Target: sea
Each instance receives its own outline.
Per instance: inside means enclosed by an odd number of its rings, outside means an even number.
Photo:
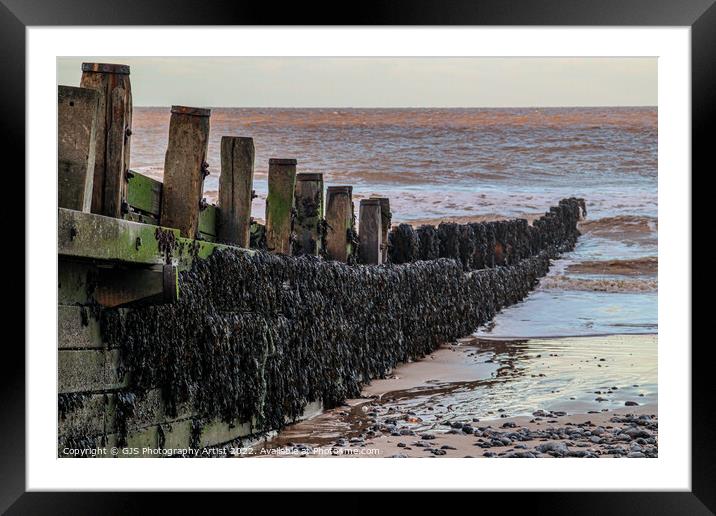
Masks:
[[[572,108],[354,109],[212,108],[208,159],[210,175],[205,179],[204,194],[208,202],[216,202],[220,169],[220,139],[225,135],[253,137],[256,150],[253,217],[264,219],[268,158],[295,158],[298,172],[323,172],[326,185],[353,185],[354,201],[371,196],[389,196],[394,223],[436,224],[443,220],[463,222],[521,217],[533,220],[565,197],[577,196],[586,199],[588,215],[580,224],[581,236],[575,249],[554,262],[548,275],[525,301],[504,309],[495,319],[475,332],[476,337],[497,339],[657,333],[658,259],[657,180],[658,140],[656,107],[622,107]],[[170,107],[134,107],[131,168],[161,180],[170,116]]]

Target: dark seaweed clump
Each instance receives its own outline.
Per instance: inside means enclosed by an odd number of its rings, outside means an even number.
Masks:
[[[65,419],[66,415],[74,411],[82,408],[87,400],[90,396],[85,393],[58,393],[58,412],[60,419]]]
[[[417,236],[410,225],[406,224],[400,224],[388,234],[388,247],[390,255],[393,259],[393,263],[406,263],[414,260],[418,252],[418,240]]]
[[[415,230],[409,225],[403,224],[392,229],[389,236],[389,262],[394,263],[407,263],[419,260],[433,260],[439,258],[449,258],[459,261],[465,271],[481,269],[498,265],[514,265],[524,259],[544,251],[554,255],[572,248],[578,237],[577,222],[582,215],[586,215],[586,207],[583,199],[570,198],[562,200],[531,225],[524,219],[505,220],[489,222],[461,224],[445,222],[437,226],[424,225]]]
[[[400,261],[398,257],[394,258],[390,258],[393,263],[404,263],[408,261],[421,260],[433,260],[440,257],[440,243],[438,236],[437,229],[431,225],[421,225],[416,232],[416,235],[418,239],[418,255],[410,260]]]
[[[470,334],[503,307],[522,300],[548,270],[550,259],[576,243],[579,200],[568,200],[531,226],[514,221],[466,229],[456,224],[432,231],[423,228],[422,234],[431,235],[430,252],[434,252],[437,240],[439,253],[452,256],[426,261],[416,260],[422,251],[420,237],[399,227],[390,232],[394,239],[403,231],[408,235],[390,248],[394,256],[411,257],[407,263],[376,266],[354,266],[309,256],[291,257],[230,249],[218,250],[206,260],[199,260],[180,276],[181,299],[175,304],[103,312],[101,329],[108,345],[119,347],[133,394],[160,387],[168,416],[176,416],[180,403],[192,407],[197,435],[202,421],[220,419],[231,424],[254,420],[259,430],[278,429],[301,415],[307,403],[318,400],[331,407],[359,394],[362,386],[373,378],[382,377],[400,362],[420,358],[444,342]],[[505,264],[465,273],[479,264]],[[496,242],[503,246],[498,254]],[[133,398],[123,405],[131,407]]]
[[[119,312],[106,311],[104,327],[120,349],[134,391],[161,388],[171,416],[180,403],[190,402],[199,418],[220,418],[226,422],[246,421],[255,416],[261,428],[278,428],[301,414],[307,402],[321,399],[329,406],[358,395],[363,384],[376,377],[382,377],[399,362],[420,358],[440,344],[468,334],[492,317],[503,306],[523,298],[547,270],[550,258],[543,253],[511,268],[497,268],[463,274],[461,265],[452,259],[375,267],[351,266],[314,257],[288,257],[259,253],[252,255],[237,250],[221,250],[181,276],[182,299],[177,304],[134,309],[121,316]]]

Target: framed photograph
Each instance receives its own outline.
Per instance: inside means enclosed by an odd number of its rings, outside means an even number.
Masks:
[[[25,351],[10,346],[4,382],[2,509],[11,514],[141,510],[135,491],[484,491],[531,491],[564,513],[711,514],[714,509],[713,438],[704,346],[692,345],[692,164],[707,153],[706,128],[713,110],[716,9],[711,0],[640,2],[510,2],[376,2],[341,20],[316,6],[272,10],[222,2],[61,2],[2,0],[5,142],[25,170]]]

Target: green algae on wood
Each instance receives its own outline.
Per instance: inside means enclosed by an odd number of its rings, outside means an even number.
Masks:
[[[127,199],[129,206],[135,210],[152,216],[158,220],[161,208],[161,199],[163,186],[162,182],[149,177],[134,171],[129,171],[128,176]]]
[[[135,171],[130,171],[128,175],[128,199],[129,211],[123,217],[128,220],[150,224],[160,225],[161,202],[163,189],[163,183]],[[211,204],[205,204],[199,212],[198,229],[201,237],[213,242],[217,235],[218,208]]]
[[[296,180],[296,159],[281,159],[271,158],[269,162],[268,185],[268,193],[266,201],[266,246],[269,251],[281,254],[290,255],[292,251],[292,243],[294,220],[294,195]]]
[[[195,258],[207,258],[217,249],[231,246],[181,237],[178,230],[69,210],[59,208],[58,213],[58,255],[67,257],[139,264],[175,264],[181,269],[188,268]]]
[[[199,217],[199,224],[198,229],[201,236],[209,240],[214,240],[217,235],[217,228],[218,211],[217,207],[209,204],[205,206],[200,210]]]

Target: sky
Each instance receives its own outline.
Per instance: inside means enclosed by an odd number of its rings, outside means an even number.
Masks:
[[[429,58],[387,57],[106,57],[63,57],[57,59],[57,84],[79,86],[82,62],[103,62],[127,64],[131,67],[133,106],[157,106],[184,105],[200,107],[505,107],[616,106],[657,106],[657,58],[469,58],[433,57]]]

